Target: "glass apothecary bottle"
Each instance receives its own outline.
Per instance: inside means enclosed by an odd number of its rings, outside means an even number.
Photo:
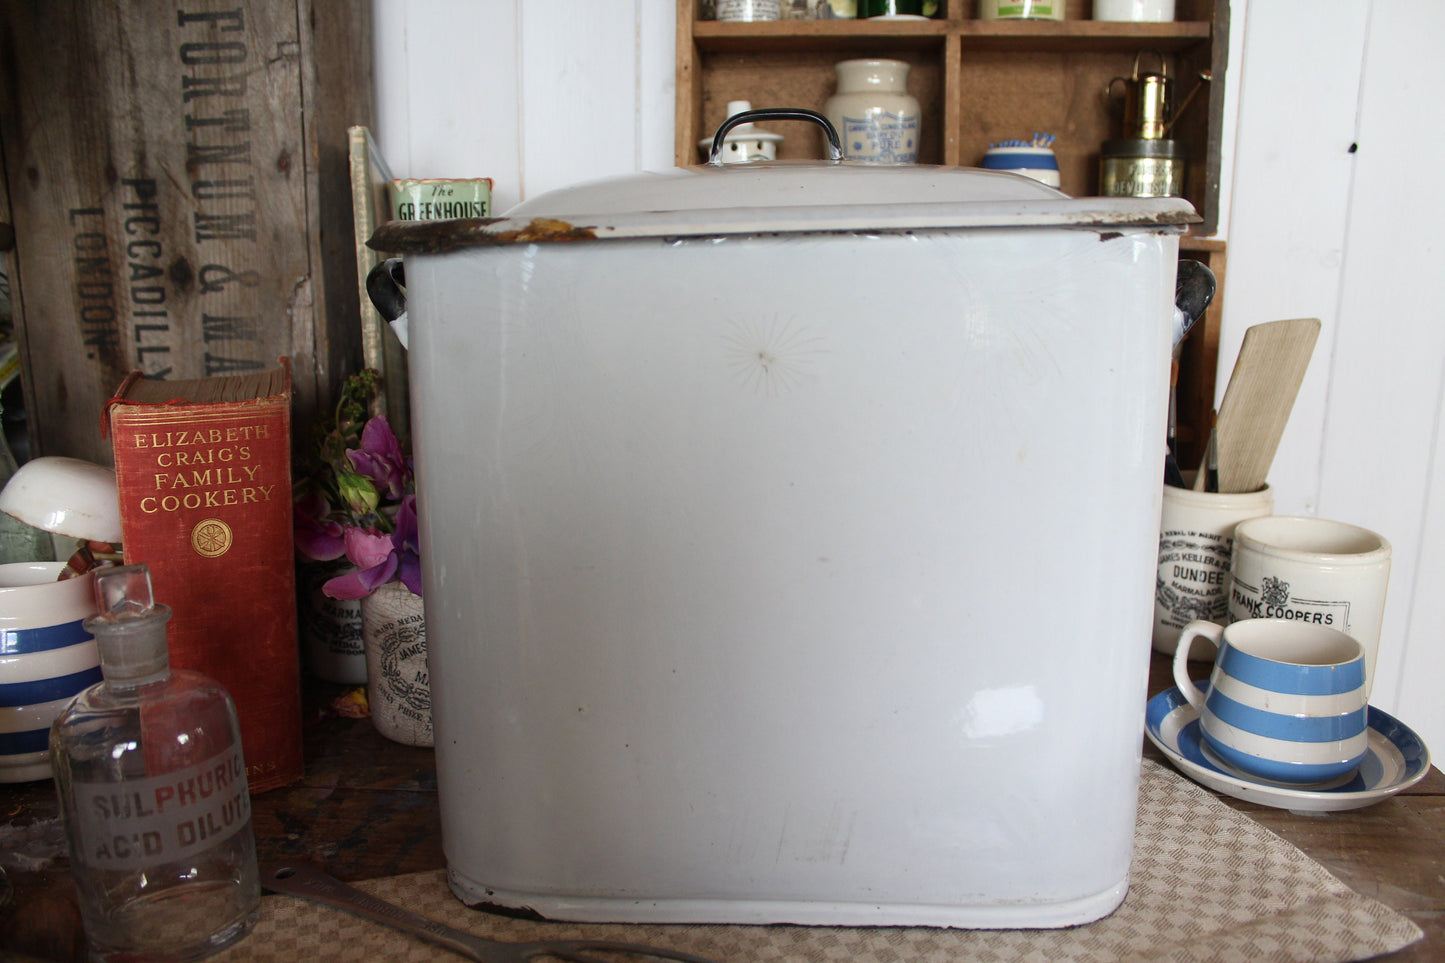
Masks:
[[[54,722],[51,739],[52,761],[85,931],[93,960],[174,963],[199,959],[235,942],[251,929],[259,913],[260,893],[246,777],[235,707],[225,689],[198,673],[170,669],[166,641],[169,608],[153,602],[148,568],[135,565],[99,569],[95,576],[98,614],[84,622],[98,644],[103,681],[82,692]]]

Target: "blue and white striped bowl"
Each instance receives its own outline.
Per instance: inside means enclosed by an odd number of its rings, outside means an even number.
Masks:
[[[57,582],[63,562],[25,562],[0,565],[0,784],[50,778],[49,737],[52,722],[77,694],[101,679],[98,652],[93,637],[83,628],[82,620],[95,613],[92,574]]]
[[[1051,187],[1058,188],[1061,184],[1057,158],[1051,147],[1021,146],[993,147],[985,152],[979,166],[984,169],[1005,171],[1031,177]]]
[[[1355,639],[1329,628],[1271,619],[1238,621],[1225,629],[1199,718],[1205,744],[1225,763],[1245,773],[1279,783],[1302,785],[1335,779],[1355,769],[1366,754],[1368,724],[1363,649]]]

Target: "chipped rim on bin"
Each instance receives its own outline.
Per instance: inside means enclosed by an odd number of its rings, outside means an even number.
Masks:
[[[1130,230],[1176,233],[1201,220],[1190,203],[1178,197],[1070,197],[1031,178],[974,168],[785,160],[759,163],[693,167],[618,176],[548,192],[521,203],[499,218],[420,222],[391,222],[378,228],[367,245],[392,255],[441,253],[478,246],[635,239],[796,234],[876,235],[883,233],[1011,227],[1066,228],[1101,231]]]

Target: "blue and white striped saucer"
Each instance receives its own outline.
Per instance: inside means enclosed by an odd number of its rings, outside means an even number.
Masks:
[[[1297,811],[1322,812],[1349,810],[1372,805],[1413,785],[1428,773],[1430,766],[1429,752],[1419,736],[1397,719],[1371,705],[1368,710],[1368,748],[1357,771],[1329,783],[1304,788],[1269,782],[1247,775],[1225,763],[1202,743],[1197,712],[1176,687],[1150,698],[1146,708],[1146,735],[1181,772],[1210,789],[1256,804]],[[1201,689],[1207,689],[1207,682],[1198,682]]]

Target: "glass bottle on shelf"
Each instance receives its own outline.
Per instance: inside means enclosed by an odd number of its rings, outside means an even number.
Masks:
[[[170,608],[153,602],[149,570],[144,564],[100,568],[95,575],[98,614],[84,622],[98,644],[103,680],[80,694],[54,722],[51,739],[52,761],[83,923],[93,959],[111,961],[143,959],[152,963],[177,963],[199,959],[235,942],[251,930],[259,912],[260,894],[246,776],[234,703],[219,685],[196,672],[169,669],[166,630]]]

